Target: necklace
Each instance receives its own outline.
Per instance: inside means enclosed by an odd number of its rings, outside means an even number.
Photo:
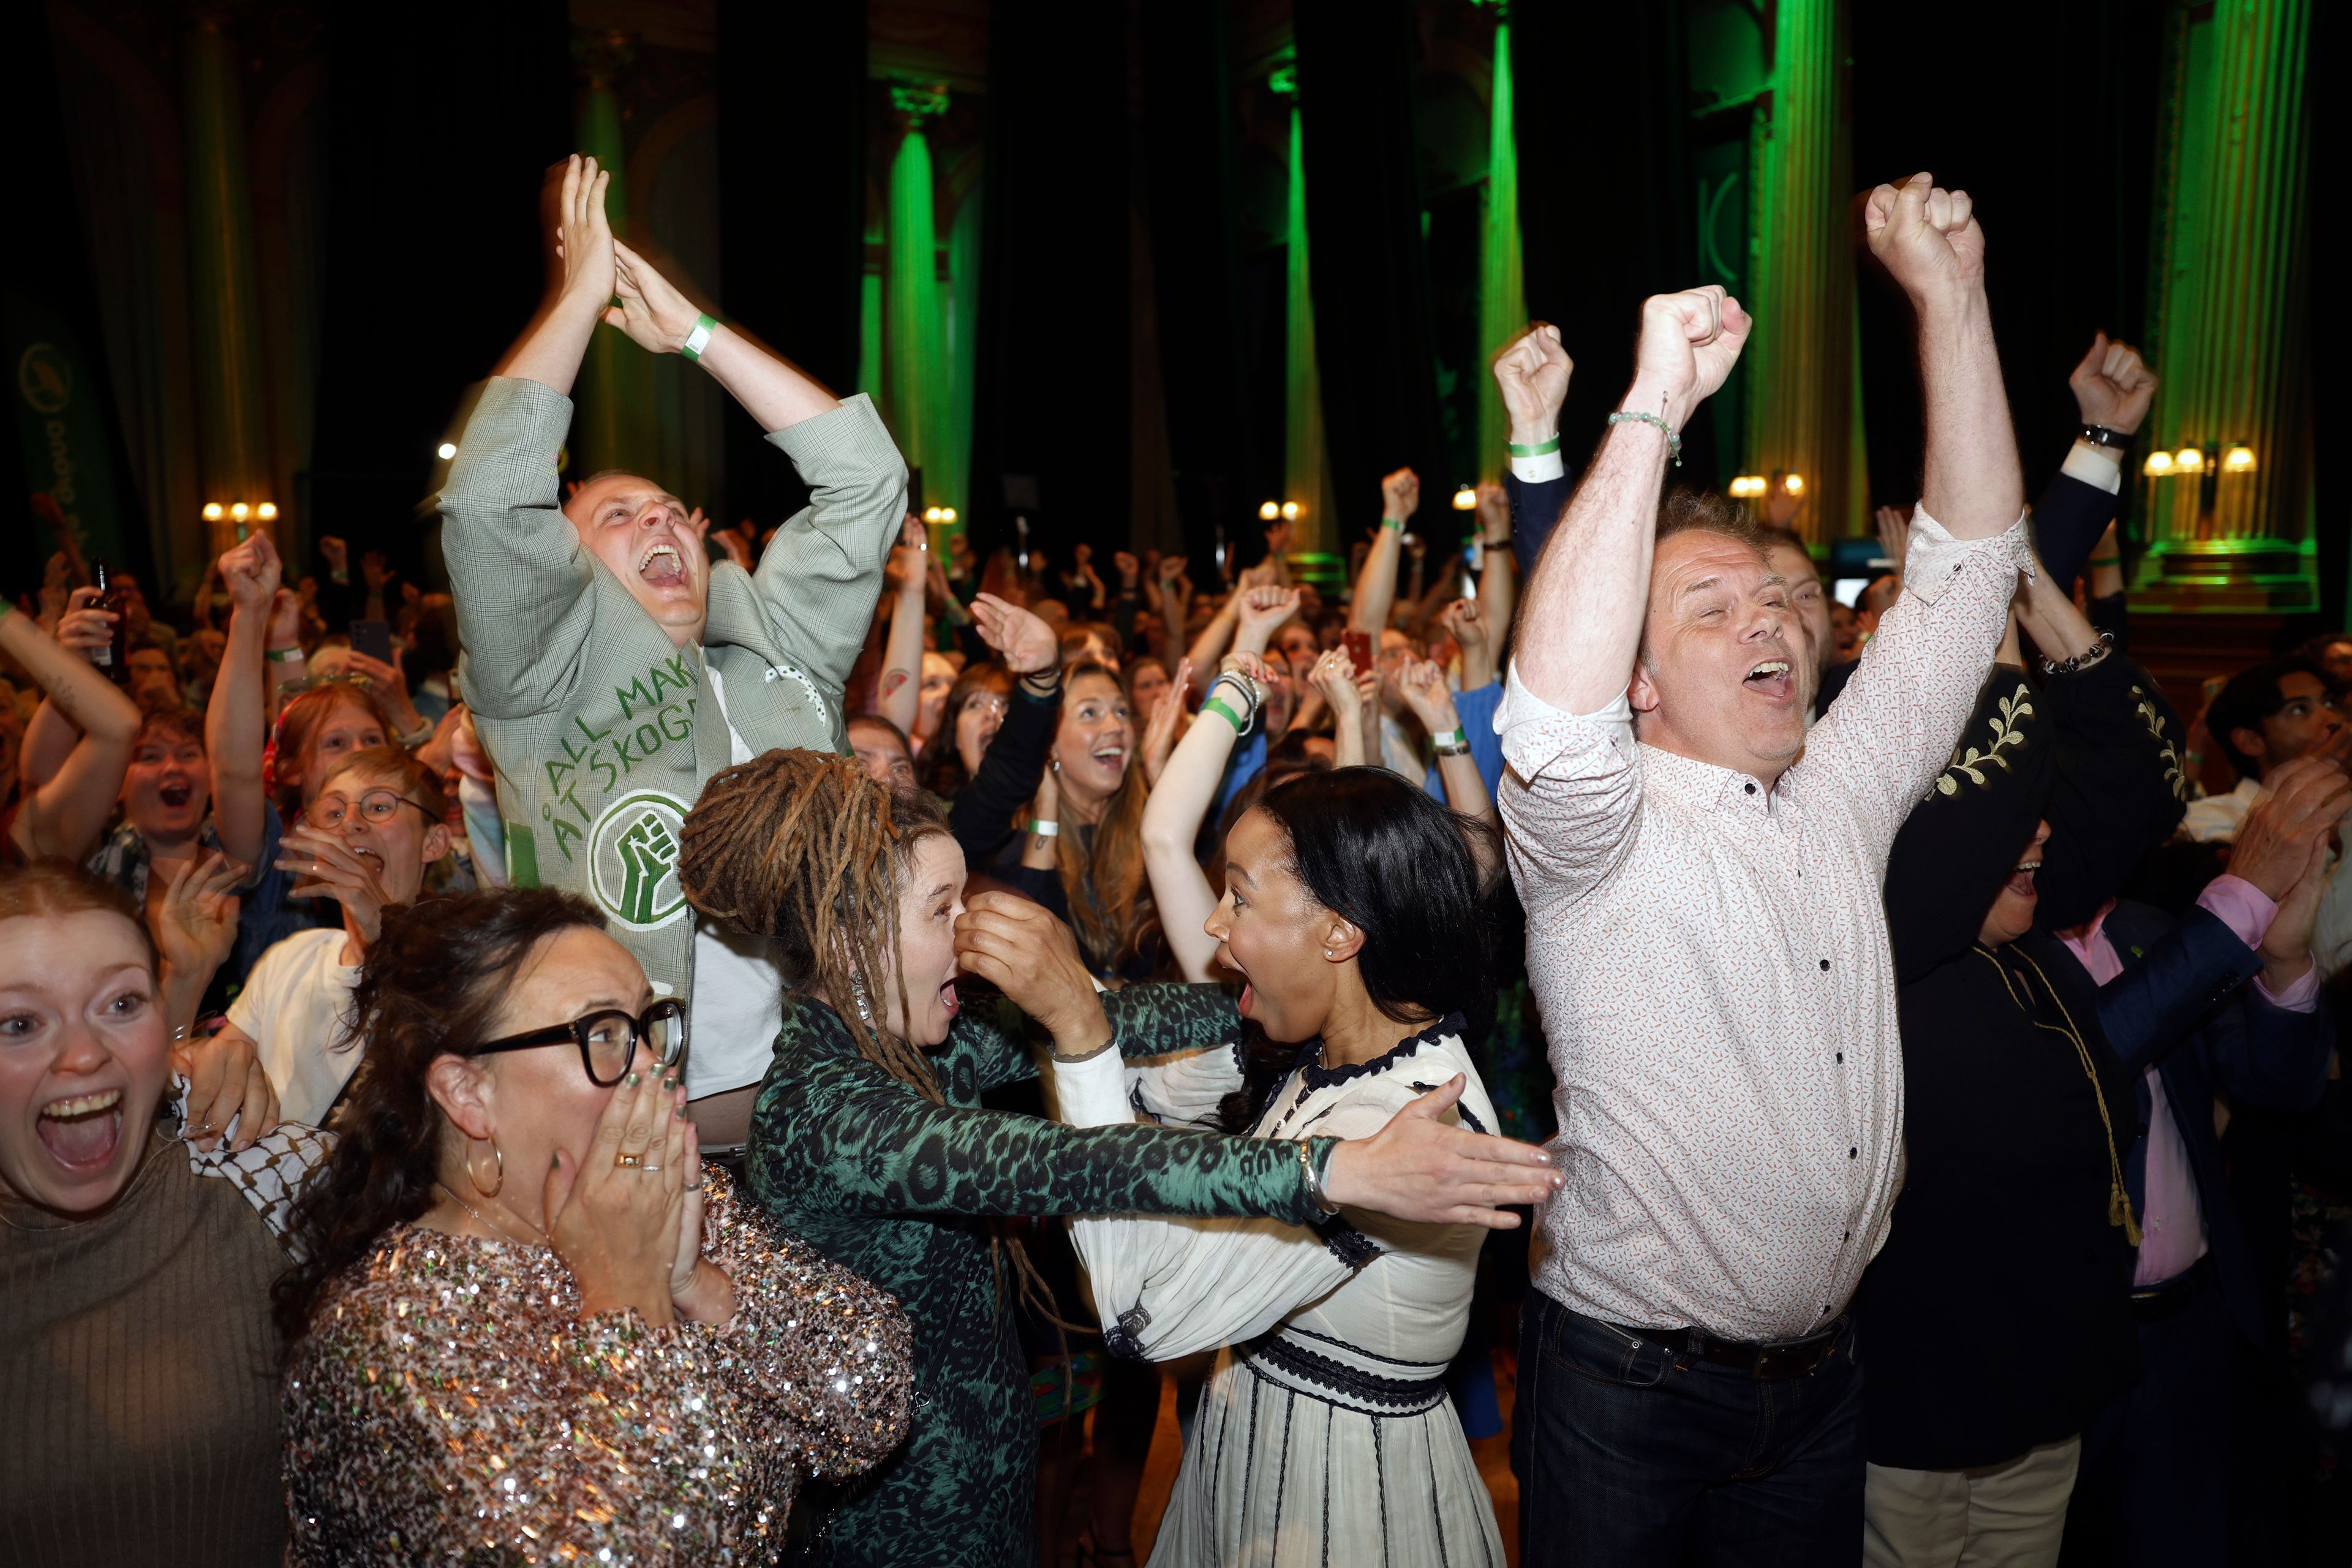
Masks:
[[[2091,1053],[2073,1023],[2070,1013],[2037,963],[2021,951],[2017,954],[2042,982],[2066,1025],[2061,1029],[2039,1021],[2010,984],[2010,973],[1993,954],[1979,945],[1974,950],[1994,965],[2012,1000],[2034,1026],[2068,1038],[2090,1083],[2105,1131],[2111,1178],[2108,1218],[2110,1225],[2124,1228],[2128,1244],[2137,1248],[2142,1242],[2142,1236],[2125,1185],[2110,1114]]]
[[[533,1241],[517,1236],[489,1218],[461,1197],[443,1182],[436,1181],[435,1185],[479,1224],[501,1237],[520,1245],[544,1247],[548,1245],[542,1232],[540,1240]]]

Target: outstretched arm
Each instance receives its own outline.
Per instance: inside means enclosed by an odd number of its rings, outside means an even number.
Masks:
[[[906,516],[899,544],[893,548],[885,578],[894,592],[892,615],[885,647],[877,711],[911,737],[920,706],[923,636],[925,622],[926,550],[923,525],[910,513]]]
[[[1402,468],[1382,479],[1383,518],[1358,574],[1351,600],[1349,628],[1369,634],[1376,640],[1387,625],[1395,596],[1402,531],[1418,507],[1421,483],[1411,468]]]
[[[542,192],[542,216],[552,242],[550,287],[538,312],[494,369],[494,375],[531,380],[568,397],[589,342],[614,289],[614,247],[604,207],[609,176],[592,157],[572,154],[559,169],[551,167]]]
[[[266,637],[278,595],[282,564],[267,535],[257,532],[225,553],[217,564],[234,605],[223,654],[205,717],[215,830],[227,855],[250,868],[260,868],[267,827],[262,765],[267,734]]]
[[[1619,407],[1625,414],[1663,420],[1665,429],[1639,417],[1612,424],[1538,563],[1524,596],[1527,618],[1514,662],[1519,679],[1534,696],[1572,715],[1598,714],[1623,695],[1630,680],[1647,606],[1659,490],[1670,452],[1669,430],[1678,435],[1699,403],[1723,384],[1752,326],[1744,310],[1717,285],[1675,294],[1651,297],[1643,305],[1633,380]]]
[[[1145,865],[1165,939],[1187,981],[1213,980],[1217,942],[1202,928],[1217,904],[1217,894],[1193,855],[1193,843],[1240,737],[1234,725],[1209,710],[1184,733],[1153,786],[1139,826]],[[1234,663],[1253,677],[1263,679],[1263,666],[1254,658],[1235,657]],[[1224,699],[1229,707],[1243,700],[1228,691]]]
[[[141,723],[138,708],[89,661],[81,647],[101,644],[111,637],[109,613],[81,606],[67,611],[53,638],[30,617],[0,604],[0,649],[22,665],[47,694],[43,705],[80,732],[56,772],[28,790],[12,826],[17,847],[28,859],[56,857],[78,860],[89,852],[114,806]],[[94,595],[94,590],[76,590],[77,595]]]
[[[714,326],[696,362],[771,434],[836,408],[840,404],[826,388],[742,331],[721,322]],[[617,240],[613,246],[618,305],[604,309],[602,318],[651,353],[679,353],[689,342],[705,312],[641,256]]]

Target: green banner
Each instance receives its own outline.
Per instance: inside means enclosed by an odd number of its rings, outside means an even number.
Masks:
[[[74,534],[85,562],[104,559],[120,568],[144,571],[146,552],[126,534],[115,484],[115,466],[97,395],[98,382],[64,318],[44,302],[14,290],[0,294],[0,349],[5,349],[24,468],[29,490],[52,496]],[[34,525],[23,498],[0,498],[12,521],[0,536],[17,540],[0,569],[8,580],[29,585],[39,582],[47,558],[58,546],[47,530]]]

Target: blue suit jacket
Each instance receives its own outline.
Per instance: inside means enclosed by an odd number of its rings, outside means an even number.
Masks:
[[[2189,1159],[2214,1267],[2233,1320],[2250,1344],[2265,1353],[2284,1351],[2284,1324],[2268,1321],[2239,1223],[2210,1109],[2218,1091],[2240,1100],[2282,1110],[2305,1110],[2317,1105],[2325,1089],[2335,1029],[2325,999],[2309,1014],[2273,1007],[2250,983],[2262,962],[2220,919],[2199,907],[2177,922],[2151,906],[2126,902],[2110,912],[2104,928],[2127,968],[2100,992],[2100,1022],[2118,1056],[2136,1075],[2138,1128],[2126,1164],[2126,1183],[2137,1211],[2143,1206],[2149,1097],[2141,1072],[2156,1065]]]

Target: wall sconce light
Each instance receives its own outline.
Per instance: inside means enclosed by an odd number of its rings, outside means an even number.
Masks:
[[[2249,447],[2242,444],[2230,446],[2222,456],[2222,467],[2224,471],[2231,473],[2253,472],[2257,466],[2255,452]]]
[[[938,507],[934,506],[926,509],[922,515],[922,521],[928,524],[936,524],[942,521],[941,510]]]
[[[1280,516],[1286,521],[1296,521],[1304,510],[1299,503],[1293,501],[1286,501],[1280,507]]]
[[[274,503],[264,501],[256,510],[256,514],[260,521],[268,521],[276,520],[278,514],[278,510]]]
[[[445,461],[453,458],[457,454],[457,448],[455,443],[445,441],[436,446],[436,458]]]
[[[241,522],[246,521],[250,515],[250,509],[245,501],[237,501],[229,507],[229,515],[232,520]]]
[[[1800,474],[1790,472],[1783,478],[1782,484],[1785,492],[1791,496],[1802,495],[1805,486],[1805,481]]]
[[[2203,453],[2196,447],[2184,447],[2175,453],[2173,458],[2174,472],[2194,474],[2202,472],[2205,466]]]
[[[1476,493],[1471,486],[1464,485],[1457,489],[1452,502],[1454,509],[1459,511],[1469,511],[1475,510],[1476,503]]]
[[[955,509],[951,507],[940,508],[940,522],[951,524],[957,521],[958,514]]]
[[[1282,511],[1278,503],[1271,499],[1260,504],[1257,514],[1261,521],[1272,521],[1277,519]]]
[[[2160,449],[2149,451],[2143,463],[2143,473],[2149,477],[2166,477],[2174,471],[2174,458],[2171,452]]]
[[[1729,482],[1729,492],[1733,497],[1746,499],[1763,495],[1768,483],[1762,475],[1744,475],[1736,477]]]
[[[219,502],[208,502],[202,508],[202,515],[206,521],[218,521],[225,516],[225,510]]]

